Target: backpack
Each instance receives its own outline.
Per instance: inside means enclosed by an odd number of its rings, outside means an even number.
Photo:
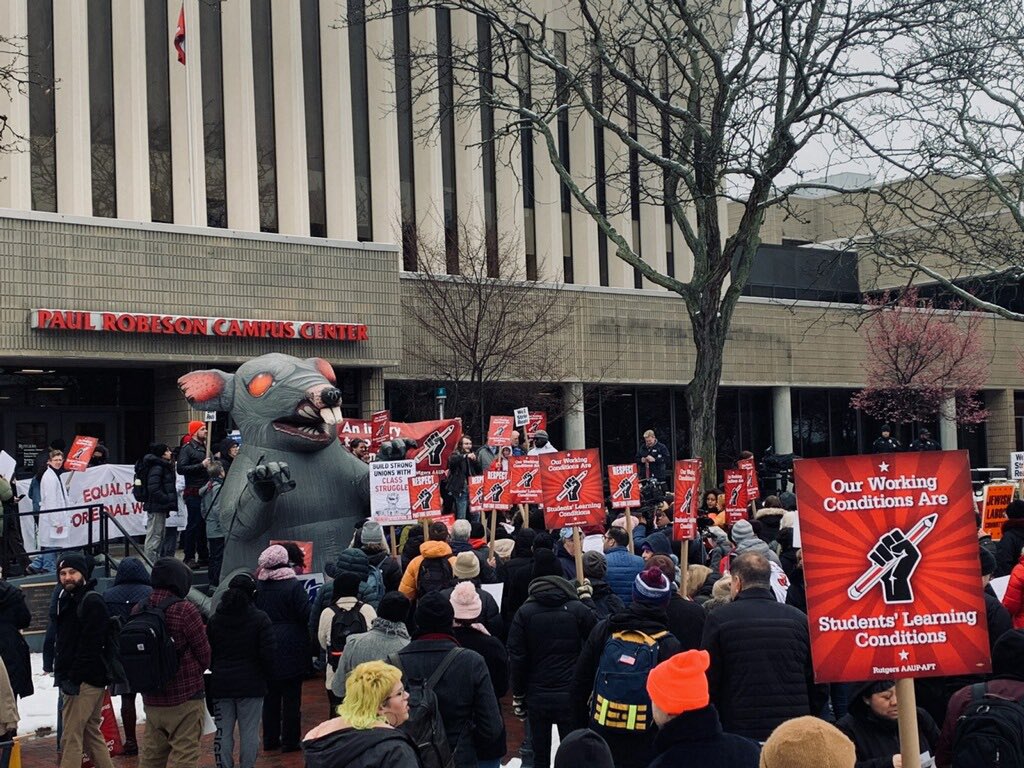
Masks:
[[[990,768],[1024,766],[1024,703],[986,693],[986,683],[978,683],[971,686],[971,700],[958,719],[953,738],[952,748],[953,764],[959,768]]]
[[[429,593],[446,589],[452,585],[454,578],[452,567],[447,557],[435,558],[428,558],[424,557],[421,562],[417,577],[417,598],[422,597]]]
[[[368,603],[376,610],[379,606],[381,600],[386,592],[384,577],[381,569],[377,566],[371,563],[369,567],[369,572],[365,582],[366,586],[365,590],[360,590],[365,596]]]
[[[154,693],[163,689],[173,678],[179,666],[178,653],[166,623],[166,610],[174,604],[182,601],[177,597],[171,597],[154,606],[149,599],[140,604],[140,610],[129,618],[121,628],[119,636],[120,657],[128,684],[134,693]]]
[[[143,465],[143,459],[139,459],[134,466],[134,476],[132,490],[132,494],[136,501],[143,502],[147,502],[149,497],[146,471]]]
[[[409,718],[398,728],[406,733],[416,745],[423,768],[454,768],[454,754],[448,742],[434,688],[455,658],[464,649],[457,647],[451,649],[429,678],[425,680],[406,679],[406,689],[409,694]],[[387,662],[402,670],[399,655],[388,656]]]
[[[102,656],[106,677],[109,683],[123,685],[127,683],[127,677],[120,656],[119,641],[124,620],[119,616],[109,616],[104,630]],[[82,600],[77,609],[77,615],[80,623],[82,621],[85,602],[92,596],[103,601],[102,596],[90,590]],[[103,609],[107,610],[106,602]]]
[[[337,670],[346,643],[349,636],[362,633],[367,631],[367,624],[365,618],[361,612],[364,603],[357,600],[356,604],[350,609],[342,609],[334,603],[328,605],[334,614],[331,622],[329,643],[327,649],[327,660],[333,670]]]
[[[640,631],[629,630],[613,633],[606,642],[599,662],[590,703],[590,727],[600,733],[645,733],[653,723],[649,696],[646,689],[648,674],[659,663],[659,641],[669,634],[666,630],[650,636]]]

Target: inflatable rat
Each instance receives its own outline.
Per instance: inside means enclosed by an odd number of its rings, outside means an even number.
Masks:
[[[245,362],[234,375],[218,370],[197,371],[182,376],[177,383],[190,405],[199,410],[229,411],[241,433],[243,443],[221,490],[220,507],[225,546],[222,574],[237,568],[255,569],[259,554],[273,540],[313,541],[314,561],[306,570],[320,572],[350,543],[355,523],[369,514],[369,483],[367,466],[343,447],[337,437],[337,424],[341,422],[341,397],[331,365],[321,358],[300,359],[274,352]]]

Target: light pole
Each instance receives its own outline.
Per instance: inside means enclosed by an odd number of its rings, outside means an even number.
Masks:
[[[447,396],[446,389],[440,386],[436,391],[436,399],[438,407],[438,418],[443,421],[444,418],[444,407]]]

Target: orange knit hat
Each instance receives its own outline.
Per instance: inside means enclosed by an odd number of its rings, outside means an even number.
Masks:
[[[204,421],[197,420],[193,420],[189,422],[188,429],[188,435],[193,436],[201,429],[207,426]]]
[[[705,673],[711,661],[707,651],[690,650],[673,656],[653,669],[649,674],[647,682],[647,690],[653,703],[669,715],[678,715],[686,711],[701,709],[709,704],[708,680]]]

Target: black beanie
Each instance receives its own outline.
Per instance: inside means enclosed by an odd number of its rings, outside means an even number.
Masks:
[[[434,591],[418,599],[415,611],[415,621],[418,634],[436,633],[441,634],[451,634],[453,630],[454,616],[454,610],[451,602],[438,591]]]
[[[157,560],[151,570],[151,584],[154,589],[162,588],[171,592],[181,599],[185,598],[192,584],[192,571],[181,561],[174,557],[164,557]]]
[[[335,601],[343,597],[358,597],[359,588],[361,581],[360,577],[353,573],[345,572],[339,574],[335,579],[332,586],[332,600]]]
[[[580,729],[572,732],[561,741],[553,762],[554,768],[573,768],[584,765],[590,768],[613,768],[613,760],[609,747],[603,738],[597,733],[588,729]]]
[[[982,576],[991,576],[997,568],[997,564],[996,559],[990,551],[984,547],[980,547],[979,552]]]
[[[564,572],[558,562],[557,558],[552,550],[545,549],[535,550],[533,566],[531,572],[531,580],[544,576],[564,576]]]
[[[1006,509],[1006,515],[1008,519],[1024,519],[1024,500],[1018,500],[1010,501]]]
[[[92,567],[89,561],[83,554],[76,552],[69,552],[71,553],[62,554],[58,560],[57,567],[58,572],[65,568],[71,568],[79,572],[86,581],[90,579],[92,571]]]
[[[393,622],[407,622],[410,608],[410,602],[406,596],[402,593],[397,591],[393,591],[385,594],[380,602],[377,614],[380,618]]]
[[[995,642],[992,653],[993,676],[999,678],[1013,678],[1019,680],[1024,680],[1024,630],[1018,629],[1011,629],[1003,633]]]

